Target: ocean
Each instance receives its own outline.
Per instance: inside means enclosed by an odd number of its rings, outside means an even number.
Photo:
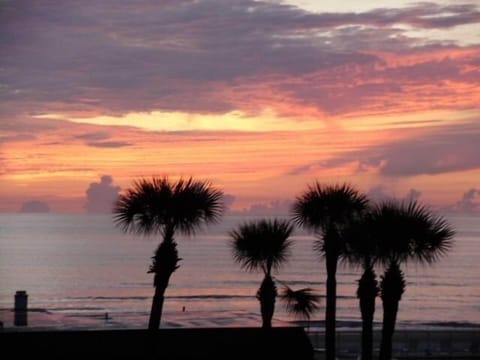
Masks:
[[[161,238],[125,234],[113,224],[111,215],[83,214],[0,214],[0,320],[7,329],[15,327],[12,312],[15,292],[22,289],[28,293],[28,327],[85,328],[146,328],[153,292],[153,275],[147,273],[151,257]],[[219,224],[201,230],[193,237],[177,236],[181,261],[179,269],[173,274],[167,290],[162,327],[260,326],[259,305],[255,295],[262,279],[262,273],[246,273],[233,261],[228,234],[235,226],[254,217],[226,215]],[[407,287],[401,302],[397,321],[398,327],[459,326],[480,326],[480,217],[454,214],[445,216],[456,231],[454,246],[449,255],[432,266],[405,265]],[[294,244],[291,259],[274,274],[280,288],[283,282],[294,289],[312,287],[321,297],[325,292],[325,263],[313,249],[314,237],[297,229],[292,238]],[[337,317],[339,327],[358,327],[361,321],[355,293],[361,270],[340,265],[337,277],[338,286]],[[281,302],[277,302],[274,324],[289,324],[296,319],[286,312]],[[311,320],[312,326],[322,326],[325,301],[322,297],[319,310]],[[381,302],[377,298],[375,321],[378,326],[381,322],[382,311]]]

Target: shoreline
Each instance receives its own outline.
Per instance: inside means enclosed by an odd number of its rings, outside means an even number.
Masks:
[[[3,325],[3,330],[12,331],[27,331],[41,329],[49,330],[112,329],[143,329],[147,327],[149,314],[147,311],[115,312],[109,312],[101,310],[80,312],[76,311],[53,311],[42,308],[29,308],[26,313],[21,314],[26,322],[25,326],[16,326],[15,322],[20,319],[13,309],[0,308],[0,320]],[[219,311],[213,312],[209,311],[190,310],[186,311],[167,312],[163,314],[162,327],[169,328],[242,327],[254,327],[262,325],[260,314],[246,311]],[[407,322],[398,322],[395,330],[399,332],[412,331],[434,332],[443,331],[480,331],[480,323],[454,322],[449,321],[443,322],[442,321],[415,323]],[[288,319],[281,319],[277,317],[273,319],[274,326],[291,327],[303,327],[307,332],[316,333],[323,332],[325,320],[315,320],[307,321]],[[361,320],[337,320],[337,331],[342,333],[355,332],[361,332]],[[374,332],[381,332],[381,323],[375,322],[374,327]]]

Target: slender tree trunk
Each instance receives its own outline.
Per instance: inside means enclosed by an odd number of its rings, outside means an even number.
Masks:
[[[326,360],[335,360],[336,352],[336,280],[337,260],[337,256],[331,255],[327,253],[326,258],[327,281],[326,282],[326,300],[325,323],[326,329],[325,334],[325,338]]]
[[[357,296],[359,299],[359,303],[362,319],[362,360],[369,360],[373,359],[373,321],[375,309],[375,299],[378,293],[377,283],[375,273],[371,266],[367,265],[363,274],[359,282],[359,286],[357,292]]]
[[[157,249],[153,258],[149,273],[155,273],[154,280],[155,293],[152,302],[148,328],[150,330],[155,330],[159,328],[162,314],[164,299],[164,295],[169,283],[170,278],[174,271],[179,267],[178,262],[181,260],[178,256],[177,245],[173,239],[173,231],[169,231],[164,238],[164,240]]]
[[[392,349],[393,337],[398,309],[399,302],[394,300],[392,301],[388,300],[383,302],[383,311],[384,309],[383,322],[382,337],[379,360],[390,360],[392,357]]]
[[[163,307],[164,299],[164,294],[167,287],[159,286],[155,286],[155,292],[154,296],[152,300],[151,310],[149,319],[148,330],[155,330],[159,328],[160,324]]]
[[[266,274],[264,279],[257,293],[257,297],[260,303],[260,308],[262,319],[262,328],[266,329],[270,329],[272,326],[272,320],[275,308],[275,304],[277,293],[276,286],[272,278],[269,274]]]
[[[381,344],[379,360],[390,360],[392,357],[392,344],[399,304],[405,288],[405,281],[403,273],[396,262],[392,261],[382,278],[381,285],[381,295],[383,306],[383,323]]]

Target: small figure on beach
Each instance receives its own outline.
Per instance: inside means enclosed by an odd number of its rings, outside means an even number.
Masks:
[[[185,312],[186,309],[184,305],[182,308],[182,312]]]
[[[110,319],[108,312],[105,312],[104,317],[105,321],[106,321]]]

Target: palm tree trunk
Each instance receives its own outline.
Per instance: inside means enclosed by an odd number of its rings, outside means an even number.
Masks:
[[[257,297],[260,303],[260,309],[262,317],[262,328],[266,329],[270,329],[272,326],[272,320],[275,308],[275,303],[277,294],[277,290],[274,282],[272,278],[269,274],[266,274],[264,279],[257,293]]]
[[[392,344],[398,310],[400,301],[405,288],[405,281],[404,276],[397,262],[392,261],[389,266],[384,275],[381,282],[381,295],[383,306],[383,323],[381,344],[379,360],[390,360],[392,357]]]
[[[326,291],[326,302],[325,323],[326,329],[325,334],[325,338],[326,360],[335,360],[336,352],[336,303],[336,280],[337,260],[337,256],[326,253],[326,268],[327,272]]]
[[[359,286],[357,292],[357,296],[359,299],[359,303],[362,319],[362,360],[371,360],[373,357],[373,321],[375,309],[375,299],[378,293],[377,283],[375,273],[373,269],[370,265],[367,265],[361,278],[359,281]]]
[[[149,319],[148,330],[155,330],[159,328],[160,324],[163,307],[164,299],[164,295],[166,288],[165,286],[155,286],[155,292],[154,296],[152,300],[151,310]]]
[[[155,330],[159,328],[162,314],[164,299],[164,294],[168,286],[170,278],[174,271],[179,267],[178,263],[181,259],[178,257],[177,244],[170,235],[169,237],[164,239],[157,249],[153,258],[152,264],[149,271],[150,272],[155,274],[154,279],[155,294],[152,300],[151,312],[150,315],[148,329],[151,330]]]
[[[392,357],[392,349],[393,337],[398,309],[399,301],[390,301],[388,300],[383,302],[383,308],[384,312],[383,321],[382,337],[381,344],[379,360],[390,360]]]

